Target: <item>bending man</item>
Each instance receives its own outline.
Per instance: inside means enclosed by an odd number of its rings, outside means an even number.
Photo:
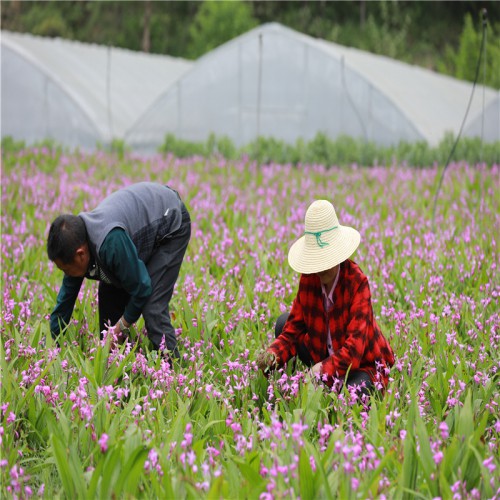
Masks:
[[[99,280],[98,298],[101,336],[107,325],[113,325],[114,332],[122,342],[126,338],[130,325],[143,315],[148,335],[154,348],[168,350],[170,356],[178,357],[177,340],[170,318],[169,304],[191,234],[191,223],[189,214],[177,192],[167,186],[150,182],[141,182],[115,192],[102,201],[94,210],[76,215],[69,214],[61,215],[54,220],[49,231],[47,246],[48,256],[65,275],[50,319],[51,333],[55,339],[60,333],[60,329],[69,323],[80,288],[84,278]]]

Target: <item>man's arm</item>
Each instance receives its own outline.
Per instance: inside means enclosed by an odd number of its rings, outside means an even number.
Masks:
[[[145,264],[139,259],[136,247],[128,235],[123,229],[115,228],[106,237],[100,249],[99,256],[104,266],[112,272],[114,276],[118,279],[123,287],[130,296],[130,299],[122,316],[128,324],[134,323],[140,316],[144,307],[152,292],[151,280]]]
[[[50,317],[50,328],[52,337],[56,339],[60,333],[60,329],[65,327],[69,322],[71,318],[76,300],[78,296],[83,280],[83,278],[72,277],[65,275],[63,279],[62,285],[58,293],[56,305]]]

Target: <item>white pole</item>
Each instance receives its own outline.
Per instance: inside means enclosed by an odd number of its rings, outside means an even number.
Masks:
[[[258,75],[257,99],[257,123],[256,138],[260,137],[260,133],[261,133],[260,129],[261,123],[260,125],[261,111],[261,102],[262,80],[262,57],[263,45],[262,32],[259,35],[259,52]]]
[[[112,46],[108,45],[107,52],[107,61],[106,84],[107,106],[108,123],[109,133],[109,142],[111,143],[114,137],[113,122],[112,118],[111,99],[111,47]]]

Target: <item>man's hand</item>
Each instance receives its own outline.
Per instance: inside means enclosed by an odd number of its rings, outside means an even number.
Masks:
[[[123,318],[120,318],[118,322],[114,325],[110,331],[110,334],[112,331],[111,350],[113,350],[122,345],[129,339],[129,335],[130,331],[127,324],[125,323]]]
[[[127,336],[129,335],[130,331],[129,329],[130,325],[122,316],[115,325],[114,327],[115,331],[115,333],[118,337],[121,334]]]
[[[262,351],[257,354],[256,359],[256,363],[259,369],[263,371],[266,375],[269,370],[274,369],[277,365],[278,361],[276,356],[273,352],[265,350],[267,351]]]

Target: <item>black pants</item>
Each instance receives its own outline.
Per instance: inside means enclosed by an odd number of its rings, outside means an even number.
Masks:
[[[360,387],[360,392],[363,394],[369,395],[374,388],[373,382],[372,382],[370,377],[365,371],[356,370],[350,371],[345,383],[347,387]],[[304,345],[297,345],[297,355],[302,362],[308,367],[312,367],[314,363],[309,352]],[[289,316],[289,312],[284,312],[278,318],[275,327],[275,339],[280,335]]]
[[[169,304],[191,234],[191,222],[187,210],[183,206],[183,215],[181,227],[169,237],[156,249],[146,265],[152,284],[152,293],[142,312],[148,336],[152,343],[154,348],[158,350],[163,341],[165,347],[173,357],[179,357],[175,332],[171,322]],[[124,290],[100,281],[98,294],[100,325],[101,332],[106,328],[106,324],[114,325],[120,319],[129,300],[129,294]]]

